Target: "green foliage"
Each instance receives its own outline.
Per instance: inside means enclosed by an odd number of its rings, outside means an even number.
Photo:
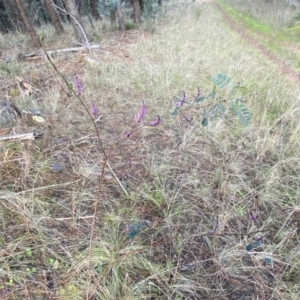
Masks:
[[[216,103],[218,104],[214,104],[210,109],[209,113],[211,118],[223,118],[224,115],[226,110],[224,105],[221,103]]]
[[[223,89],[227,89],[233,97],[237,90],[241,91],[243,88],[239,84],[235,85],[231,83],[231,79],[223,74],[220,73],[215,76],[208,77],[214,84],[212,92],[205,96],[201,95],[200,89],[198,89],[198,93],[195,99],[194,103],[189,104],[185,99],[185,91],[182,100],[179,99],[175,100],[176,107],[172,113],[171,111],[171,115],[176,116],[180,113],[182,109],[184,104],[188,105],[188,109],[194,105],[201,104],[202,112],[201,125],[204,127],[208,126],[209,122],[215,119],[224,119],[226,114],[229,112],[233,115],[237,116],[240,122],[245,126],[249,126],[251,122],[251,114],[248,108],[242,103],[244,101],[240,98],[236,98],[233,100],[228,102],[220,97],[217,92]],[[205,107],[206,101],[208,103]]]
[[[159,14],[159,8],[157,2],[158,1],[152,0],[145,0],[144,4],[143,15],[146,19],[149,18],[157,18]]]
[[[272,264],[272,259],[270,258],[266,258],[268,257],[264,258],[264,261],[268,264]]]
[[[76,286],[73,284],[69,284],[64,287],[60,288],[59,288],[57,293],[60,298],[58,299],[64,300],[68,300],[73,299],[75,300],[80,299],[84,299],[81,297],[83,297],[81,289],[80,289]]]
[[[209,79],[217,86],[223,88],[228,85],[231,80],[231,79],[226,76],[226,75],[220,73],[215,76],[210,77]]]
[[[103,1],[99,1],[99,3],[98,8],[100,13],[106,16],[109,16],[111,12],[116,10],[119,4],[119,1],[117,0],[101,0]]]
[[[37,272],[37,268],[33,267],[31,268],[27,267],[26,269],[26,273],[29,275],[31,275]]]
[[[205,127],[208,125],[208,118],[205,117],[202,121],[201,124],[204,128]]]
[[[259,241],[256,241],[256,242],[248,244],[246,247],[246,250],[249,251],[253,250],[253,249],[261,246],[263,244]]]
[[[246,246],[246,250],[249,252],[256,248],[260,247],[262,246],[262,242],[259,240],[258,240],[253,243],[251,243]],[[263,259],[266,264],[272,264],[273,260],[271,258],[267,257],[266,257]]]
[[[238,116],[239,120],[246,126],[247,126],[250,124],[251,120],[251,116],[250,112],[245,106],[245,105],[240,103],[241,99],[237,99],[229,103],[230,108],[231,108],[233,113]]]
[[[194,14],[197,20],[200,18],[203,12],[203,8],[204,4],[203,3],[201,7],[199,7],[199,5],[196,6],[198,7],[194,10]]]
[[[126,22],[125,23],[125,29],[127,30],[131,30],[136,28],[134,27],[136,27],[134,23],[128,21]]]
[[[5,76],[6,75],[11,76],[20,75],[22,73],[22,69],[20,64],[16,62],[2,62],[4,61],[0,62],[0,75],[1,73]]]
[[[250,112],[246,106],[241,103],[242,99],[238,98],[232,101],[225,105],[226,102],[222,102],[218,101],[217,94],[217,88],[222,89],[226,88],[232,92],[240,88],[239,86],[235,86],[229,82],[231,82],[230,78],[223,74],[220,73],[215,76],[208,78],[214,83],[213,91],[206,97],[198,97],[195,102],[201,102],[208,98],[215,99],[219,102],[211,106],[206,110],[204,110],[205,116],[203,120],[205,120],[204,124],[202,123],[203,126],[208,126],[208,121],[206,115],[208,115],[210,120],[218,118],[223,119],[227,111],[231,110],[232,113],[238,117],[241,123],[246,126],[250,125],[251,120],[251,116]]]
[[[145,226],[145,224],[139,222],[132,224],[128,225],[127,232],[127,236],[131,239],[132,239],[137,236],[137,235],[141,233],[141,231]]]
[[[33,254],[31,248],[26,248],[25,251],[25,255],[29,258],[31,258]]]
[[[161,11],[159,7],[158,6],[157,1],[153,0],[145,0],[144,4],[143,15],[146,21],[146,26],[147,30],[153,33],[155,31],[156,27],[156,22],[157,20],[160,16]]]

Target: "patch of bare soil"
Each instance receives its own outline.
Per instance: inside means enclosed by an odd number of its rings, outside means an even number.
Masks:
[[[225,22],[229,25],[232,30],[240,34],[240,36],[255,48],[258,50],[272,62],[276,65],[283,75],[287,76],[292,79],[298,82],[300,81],[300,76],[299,72],[295,71],[286,61],[278,57],[266,47],[263,45],[256,39],[247,33],[248,29],[244,26],[240,24],[238,24],[230,18],[227,14],[219,4],[214,2],[215,7],[220,11],[223,17]]]

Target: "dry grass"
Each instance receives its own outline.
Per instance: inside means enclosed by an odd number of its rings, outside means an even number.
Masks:
[[[74,96],[68,98],[60,91],[62,82],[45,61],[33,63],[19,63],[28,81],[40,91],[27,96],[22,87],[12,86],[20,91],[14,98],[15,103],[23,109],[36,108],[51,116],[51,122],[38,130],[43,131],[42,139],[31,142],[1,143],[1,187],[0,292],[3,299],[84,299],[91,271],[90,299],[296,299],[300,297],[298,280],[300,273],[299,223],[300,217],[299,186],[299,85],[279,73],[277,68],[230,31],[210,4],[202,6],[195,5],[188,8],[185,15],[172,11],[153,35],[141,30],[119,33],[103,34],[103,49],[88,55],[95,63],[86,62],[86,54],[54,57],[55,64],[71,83],[76,72],[84,86],[82,97],[88,107],[94,102],[103,118],[97,123],[105,149],[113,146],[109,161],[114,173],[106,167],[103,187],[100,195],[89,271],[89,240],[96,195],[103,156],[90,120]],[[169,101],[181,96],[184,89],[190,102],[199,85],[204,95],[211,92],[212,85],[207,76],[225,74],[245,87],[244,100],[252,115],[252,124],[246,128],[235,119],[214,120],[206,127],[201,126],[201,116],[198,105],[187,112],[194,121],[190,124],[180,116],[170,116],[175,105]],[[127,238],[126,227],[145,220],[149,226],[133,239]],[[135,117],[144,99],[147,109],[144,126],[136,126]],[[14,130],[19,132],[32,130],[34,126],[24,119]],[[264,235],[262,246],[252,251],[246,251],[246,246]],[[159,114],[163,119],[158,127],[145,126]],[[61,173],[51,172],[51,163],[60,163],[64,168]],[[229,100],[230,93],[220,90],[220,97]],[[126,132],[135,128],[130,138],[125,138]],[[15,75],[8,76],[7,82],[14,82]],[[257,221],[251,221],[250,213],[257,215]],[[264,262],[265,257],[273,259],[271,265]]]
[[[291,1],[287,0],[278,0],[274,1],[270,0],[254,0],[250,1],[236,0],[226,0],[226,2],[234,6],[243,12],[253,17],[260,22],[272,25],[273,27],[281,29],[282,28],[287,27],[293,23],[294,18],[299,17],[299,7],[295,8],[295,7],[291,5]]]

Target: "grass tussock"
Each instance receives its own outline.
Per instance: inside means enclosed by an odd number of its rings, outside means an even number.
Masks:
[[[47,124],[38,127],[25,118],[13,130],[21,132],[36,129],[44,134],[34,141],[1,143],[0,246],[0,295],[9,299],[84,299],[88,288],[89,299],[253,299],[296,299],[300,297],[298,279],[300,274],[299,223],[300,217],[299,184],[300,161],[299,152],[299,85],[279,73],[276,66],[230,31],[212,5],[193,4],[185,9],[185,14],[174,9],[153,34],[138,28],[122,34],[116,32],[104,34],[102,49],[89,54],[79,54],[53,57],[53,62],[75,89],[74,77],[76,73],[83,86],[81,97],[89,109],[93,102],[102,116],[96,124],[109,159],[102,178],[103,183],[99,196],[97,193],[104,157],[89,117],[74,95],[68,96],[63,91],[64,83],[46,62],[24,64],[26,79],[37,88],[34,93],[27,94],[24,86],[13,85],[5,91],[18,90],[10,98],[24,110],[39,109],[47,118]],[[202,95],[210,95],[214,86],[208,78],[220,73],[227,74],[233,84],[243,86],[240,96],[251,113],[251,125],[245,126],[231,113],[210,121],[206,127],[202,124],[203,110],[217,102],[228,103],[236,97],[229,89],[216,88],[216,96],[190,107],[199,86]],[[171,115],[183,93],[187,95],[180,114]],[[98,204],[91,251],[90,236],[96,200]],[[144,100],[146,113],[141,123],[135,122]],[[148,126],[158,115],[162,120],[157,126]],[[62,171],[56,173],[54,165],[62,165]],[[6,78],[13,82],[13,75]]]

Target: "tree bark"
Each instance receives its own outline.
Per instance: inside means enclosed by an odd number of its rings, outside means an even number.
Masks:
[[[90,5],[93,18],[96,20],[102,20],[102,18],[100,14],[99,15],[98,6],[98,0],[89,0]]]
[[[125,31],[125,23],[124,14],[120,3],[119,2],[117,9],[117,17],[119,26],[119,30],[124,31]]]
[[[115,9],[111,9],[110,12],[110,17],[111,25],[113,25],[117,19],[116,9],[114,8]]]
[[[53,6],[52,5],[52,1],[50,0],[44,0],[44,4],[47,10],[52,22],[55,29],[58,35],[64,33],[64,29],[61,23],[60,18],[57,12]]]
[[[15,0],[16,6],[17,6],[22,18],[27,30],[30,35],[35,47],[42,47],[42,45],[33,27],[28,18],[25,10],[21,1],[22,0]]]
[[[77,40],[80,44],[86,44],[86,34],[84,28],[82,24],[81,18],[76,5],[75,0],[65,0],[65,3],[67,11],[70,16],[70,21],[73,27],[75,36]]]
[[[141,22],[141,8],[139,0],[133,0],[133,13],[134,23],[136,24],[140,24]]]

